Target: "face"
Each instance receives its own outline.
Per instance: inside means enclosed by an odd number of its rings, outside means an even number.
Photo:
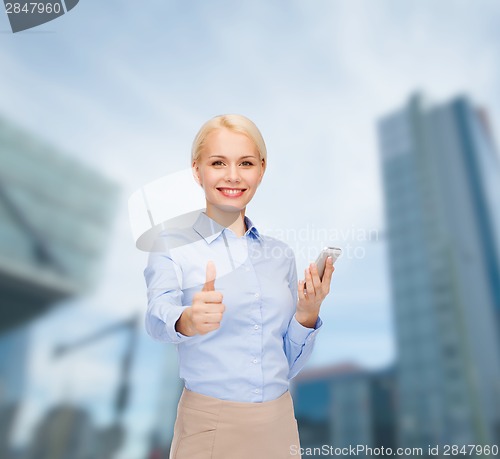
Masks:
[[[265,163],[260,158],[256,147],[252,140],[243,134],[233,132],[225,128],[220,128],[210,133],[205,140],[205,146],[198,160],[193,163],[193,174],[196,180],[204,189],[207,202],[207,209],[211,205],[228,212],[241,211],[249,203],[262,179],[265,169]]]

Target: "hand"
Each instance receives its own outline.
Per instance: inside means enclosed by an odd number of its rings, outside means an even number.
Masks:
[[[222,304],[223,296],[221,292],[215,290],[215,286],[216,270],[213,261],[208,261],[206,269],[206,281],[202,290],[194,295],[192,305],[190,308],[190,327],[193,334],[197,334],[204,335],[219,328],[225,308],[225,304]]]
[[[313,328],[318,318],[321,304],[324,299],[328,294],[330,290],[330,283],[334,269],[332,257],[327,257],[323,279],[320,280],[316,264],[312,262],[309,267],[305,269],[305,280],[299,281],[298,290],[298,301],[296,313],[296,318],[298,322],[307,327]],[[307,290],[305,293],[304,286]]]

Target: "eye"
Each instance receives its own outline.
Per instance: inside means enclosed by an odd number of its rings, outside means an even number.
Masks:
[[[218,165],[224,164],[221,162],[223,161],[218,160],[216,162],[215,160],[212,164],[213,166]]]
[[[251,166],[253,165],[253,163],[249,161],[245,161],[241,164]]]

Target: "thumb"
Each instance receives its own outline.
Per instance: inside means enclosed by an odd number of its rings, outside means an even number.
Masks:
[[[214,284],[216,276],[216,269],[214,264],[211,260],[207,262],[206,273],[206,281],[202,290],[203,291],[213,291],[215,290],[215,286]]]

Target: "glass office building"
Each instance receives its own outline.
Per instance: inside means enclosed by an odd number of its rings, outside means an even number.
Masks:
[[[178,365],[177,350],[175,346],[165,346],[163,353],[163,363],[164,367],[162,371],[161,388],[158,401],[156,407],[156,419],[153,427],[153,431],[150,439],[149,452],[151,458],[156,457],[168,457],[173,437],[174,427],[177,415],[177,406],[184,387],[184,381],[178,377],[179,371]]]
[[[118,194],[118,187],[102,175],[0,117],[0,332],[16,327],[41,314],[57,301],[87,291],[95,284],[99,274],[98,265],[109,234],[109,227],[115,212]]]
[[[110,226],[115,213],[119,189],[116,185],[100,174],[10,122],[0,117],[0,457],[8,457],[10,437],[22,399],[26,376],[26,364],[29,348],[29,322],[50,310],[57,302],[88,291],[95,285],[100,273],[98,267],[108,241]]]
[[[305,370],[292,380],[291,389],[294,401],[295,415],[298,421],[301,444],[303,448],[320,448],[324,445],[340,448],[347,448],[362,445],[373,447],[395,448],[395,418],[396,389],[393,367],[375,371],[363,369],[355,365],[343,364],[316,369]],[[365,451],[360,451],[358,457],[368,457]]]
[[[9,458],[9,447],[10,439],[14,429],[16,417],[20,407],[20,402],[27,384],[28,371],[27,366],[28,347],[30,342],[29,337],[29,331],[27,327],[0,334],[0,457],[5,458]]]
[[[382,118],[378,125],[384,192],[392,293],[397,338],[399,402],[398,411],[398,443],[404,447],[422,447],[426,452],[429,445],[495,444],[500,441],[500,340],[499,336],[500,296],[500,202],[500,165],[485,113],[475,108],[465,96],[440,105],[432,105],[420,95],[414,95],[403,108]]]

